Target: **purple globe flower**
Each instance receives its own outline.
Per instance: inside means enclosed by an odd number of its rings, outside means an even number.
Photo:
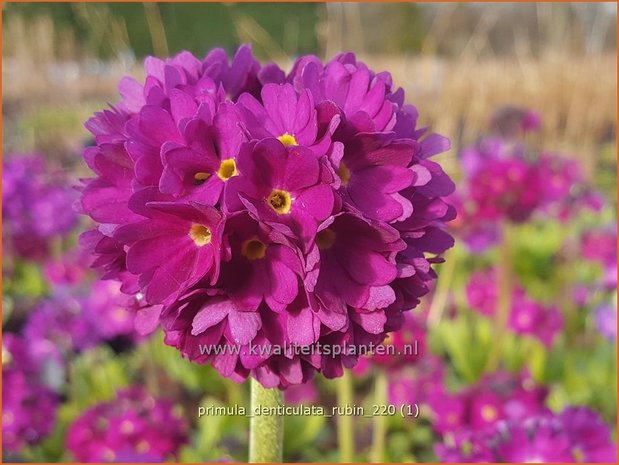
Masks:
[[[389,73],[375,73],[351,54],[342,54],[325,64],[312,55],[299,58],[288,75],[272,64],[261,67],[244,45],[230,63],[221,50],[212,51],[203,61],[186,52],[166,60],[147,58],[144,85],[125,78],[120,84],[121,103],[95,116],[86,124],[95,137],[95,145],[86,149],[84,157],[96,176],[83,185],[81,207],[98,225],[81,236],[81,243],[95,255],[94,266],[104,272],[104,278],[121,281],[121,291],[134,296],[137,324],[145,333],[162,325],[166,342],[192,361],[213,364],[222,374],[240,381],[251,375],[267,386],[285,387],[308,381],[317,371],[334,378],[356,363],[357,354],[340,353],[343,347],[377,343],[402,325],[402,312],[416,306],[436,276],[432,266],[442,261],[439,255],[454,244],[444,225],[455,217],[455,210],[442,199],[454,191],[454,183],[430,157],[449,148],[446,138],[416,127],[418,110],[404,103],[404,91],[393,88]],[[280,349],[289,343],[304,350],[282,353]]]
[[[176,457],[180,447],[188,442],[188,427],[182,416],[180,409],[169,400],[152,397],[141,388],[134,387],[121,390],[112,401],[100,403],[86,410],[70,425],[66,438],[66,446],[76,460],[84,462],[114,462],[139,457],[141,461],[151,461],[160,462]]]

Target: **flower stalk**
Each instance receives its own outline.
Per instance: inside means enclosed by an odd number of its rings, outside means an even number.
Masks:
[[[372,463],[384,463],[387,429],[388,416],[384,415],[376,415],[373,419],[373,430],[372,445],[370,459]],[[387,405],[388,399],[388,382],[386,370],[378,370],[374,381],[375,383],[374,401],[375,405],[380,406]]]
[[[502,348],[502,340],[507,330],[512,297],[513,284],[512,267],[513,266],[511,248],[510,226],[506,221],[503,225],[502,237],[499,247],[497,287],[498,287],[498,294],[497,307],[494,322],[494,331],[495,339],[485,367],[485,372],[495,372],[500,361]]]
[[[346,411],[346,407],[351,406],[352,408],[354,402],[352,378],[350,372],[345,370],[343,376],[337,380],[337,398],[340,414],[338,418],[338,437],[339,455],[340,463],[352,463],[354,460],[354,436],[353,417],[342,413]]]
[[[250,422],[249,463],[273,463],[282,462],[283,458],[283,431],[284,425],[283,416],[279,415],[256,415],[256,410],[276,408],[283,403],[282,393],[278,388],[269,389],[265,388],[256,380],[252,378],[250,382],[251,388],[251,410],[252,416]]]

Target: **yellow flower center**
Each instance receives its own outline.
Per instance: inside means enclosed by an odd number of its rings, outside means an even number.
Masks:
[[[250,239],[243,242],[241,249],[241,253],[249,260],[255,260],[264,258],[266,251],[267,246],[261,241],[255,237]]]
[[[292,202],[292,198],[289,192],[277,189],[274,189],[267,198],[267,202],[274,211],[279,214],[285,214],[289,213],[291,208]]]
[[[150,446],[147,441],[141,440],[136,446],[136,452],[139,453],[145,453],[149,451],[150,450]]]
[[[484,420],[488,422],[491,422],[497,419],[497,412],[495,408],[489,405],[486,405],[482,407],[481,411],[481,415]]]
[[[342,161],[337,171],[338,176],[340,177],[342,184],[342,185],[347,186],[349,182],[351,175],[350,171]]]
[[[394,333],[392,332],[390,333],[388,333],[382,344],[385,346],[390,345],[392,345],[394,341]]]
[[[2,421],[4,425],[8,426],[13,424],[14,420],[14,416],[12,412],[4,412],[2,416]]]
[[[123,434],[129,434],[133,433],[135,429],[134,425],[131,421],[127,420],[125,420],[120,424],[120,429]]]
[[[579,448],[577,447],[572,450],[572,454],[575,461],[581,463],[579,462],[584,462],[585,457],[583,451]]]
[[[322,250],[328,249],[332,247],[335,241],[336,237],[336,233],[329,229],[325,229],[317,234],[316,241],[318,248]]]
[[[200,185],[204,183],[210,176],[210,174],[205,172],[197,172],[194,176],[194,184],[196,185]]]
[[[123,322],[127,320],[129,316],[129,313],[126,308],[122,307],[119,307],[114,309],[112,313],[112,319],[118,322]]]
[[[201,224],[193,224],[190,229],[189,235],[196,245],[199,247],[205,246],[211,242],[212,236],[211,230],[207,227]]]
[[[217,173],[218,177],[224,181],[226,181],[232,177],[238,174],[235,161],[232,159],[226,159],[221,162],[219,169]]]
[[[294,146],[298,145],[298,144],[294,136],[286,132],[282,135],[276,138],[285,146]]]
[[[3,346],[2,347],[2,364],[4,365],[8,365],[10,362],[11,364],[12,357],[9,351]]]

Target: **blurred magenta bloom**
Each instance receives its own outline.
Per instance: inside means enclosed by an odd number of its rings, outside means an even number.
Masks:
[[[477,383],[453,394],[446,391],[443,386],[437,385],[428,395],[429,404],[433,414],[433,427],[439,434],[456,433],[464,430],[483,431],[494,431],[501,420],[518,420],[547,411],[544,405],[548,390],[535,384],[526,372],[516,375],[503,372],[498,372],[483,376]]]
[[[72,354],[95,346],[105,341],[110,341],[117,337],[124,337],[132,341],[136,340],[140,337],[135,330],[135,314],[128,309],[129,298],[120,292],[119,283],[106,281],[86,282],[86,286],[67,285],[63,280],[58,280],[56,289],[36,306],[30,314],[23,329],[23,336],[28,339],[32,355],[40,360],[52,359],[61,362]],[[73,275],[69,274],[68,279],[73,280]]]
[[[564,222],[585,209],[599,211],[603,204],[603,198],[591,188],[582,175],[582,168],[578,161],[559,154],[543,152],[537,153],[524,143],[526,133],[537,129],[540,124],[539,115],[521,108],[507,107],[498,110],[491,121],[489,134],[480,138],[476,143],[462,150],[460,157],[461,168],[464,176],[458,193],[451,196],[450,200],[458,210],[458,218],[450,227],[465,243],[472,252],[479,253],[501,241],[500,221],[519,223],[527,221],[537,212],[544,213]]]
[[[389,371],[389,376],[388,395],[389,403],[398,406],[405,405],[426,404],[431,396],[432,391],[438,386],[443,386],[445,368],[441,359],[430,354],[423,356],[414,366],[403,365]]]
[[[129,460],[162,462],[176,457],[180,447],[188,442],[188,426],[177,408],[172,402],[166,399],[152,397],[140,387],[132,387],[118,391],[116,398],[110,401],[100,403],[86,410],[70,425],[66,438],[66,446],[76,460],[84,462],[115,462]]]
[[[617,288],[617,236],[616,229],[612,228],[604,229],[586,231],[581,238],[580,251],[583,257],[591,261],[599,263],[603,268],[604,273],[602,283],[606,289],[611,290]]]
[[[28,343],[15,335],[8,333],[3,335],[2,404],[2,445],[4,450],[10,453],[19,453],[24,446],[36,444],[50,434],[56,424],[56,410],[60,399],[55,392],[45,384],[43,373],[44,369],[44,363],[31,356]]]
[[[50,239],[69,232],[77,225],[77,216],[72,206],[77,196],[63,172],[50,170],[41,154],[8,154],[3,157],[2,167],[3,187],[2,191],[3,209],[3,241],[6,245],[7,252],[33,259],[46,257],[50,251]]]
[[[404,103],[404,90],[394,88],[389,72],[375,73],[348,52],[324,63],[314,56],[299,57],[288,74],[272,64],[260,66],[247,46],[240,47],[231,62],[220,48],[199,59],[186,51],[166,60],[149,57],[145,62],[146,77],[143,85],[127,77],[120,82],[121,103],[93,116],[86,124],[96,143],[84,151],[84,159],[96,176],[82,185],[81,209],[97,223],[97,228],[83,234],[80,242],[96,256],[94,266],[104,272],[104,278],[120,281],[122,291],[135,297],[138,326],[145,332],[163,326],[166,342],[194,362],[212,364],[220,373],[239,382],[252,375],[266,386],[283,388],[308,381],[317,371],[332,379],[356,363],[357,354],[320,354],[317,345],[339,347],[378,343],[402,325],[402,312],[416,306],[436,277],[432,264],[442,261],[438,256],[454,244],[444,225],[455,217],[455,210],[443,199],[454,191],[454,183],[430,157],[449,149],[449,140],[417,126],[418,109]],[[313,348],[309,354],[263,352],[286,344]],[[250,353],[250,346],[261,346],[263,354]],[[204,347],[219,347],[218,352],[205,352]]]
[[[615,341],[617,336],[617,310],[616,305],[609,303],[604,303],[594,310],[595,321],[599,332],[606,338],[611,341]]]
[[[510,139],[518,139],[530,132],[538,131],[541,128],[542,120],[540,113],[524,108],[512,106],[505,106],[500,108],[492,115],[490,123],[490,129],[503,137]]]
[[[592,463],[610,463],[616,460],[617,447],[612,441],[610,427],[604,423],[599,415],[585,407],[568,407],[557,415],[549,412],[518,419],[509,419],[498,422],[494,430],[467,430],[457,433],[443,443],[435,445],[435,450],[441,461],[458,462],[481,462],[532,463],[560,462],[569,463],[585,462]]]
[[[527,295],[524,289],[519,283],[515,283],[512,292],[508,326],[514,333],[524,335],[531,335],[537,338],[547,346],[552,345],[555,338],[560,332],[563,327],[563,315],[557,307],[537,302]],[[493,316],[496,311],[498,299],[497,294],[496,268],[487,268],[478,270],[472,273],[466,286],[466,292],[468,303],[473,309],[486,316]]]

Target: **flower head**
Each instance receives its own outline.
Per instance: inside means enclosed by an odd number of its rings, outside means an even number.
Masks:
[[[203,61],[186,52],[165,60],[147,58],[144,85],[125,78],[120,84],[121,102],[111,109],[97,114],[86,124],[95,137],[95,145],[86,149],[84,157],[96,176],[82,186],[81,208],[98,226],[80,237],[82,244],[95,255],[94,266],[102,270],[106,279],[120,280],[122,292],[135,296],[136,324],[144,333],[162,325],[166,342],[192,361],[211,364],[224,375],[240,381],[251,375],[267,386],[285,387],[306,382],[318,371],[332,378],[356,363],[357,354],[344,354],[333,348],[378,343],[402,325],[402,312],[416,306],[436,276],[432,268],[454,241],[444,230],[456,211],[441,199],[454,191],[453,181],[429,157],[448,148],[447,139],[416,127],[418,110],[405,103],[402,89],[393,90],[389,73],[375,73],[351,54],[342,54],[325,64],[312,55],[299,58],[288,75],[272,64],[261,67],[247,46],[240,47],[231,63],[221,49],[213,50]],[[305,349],[303,353],[278,351],[289,343]],[[213,347],[237,347],[215,353]],[[329,355],[320,351],[328,345]]]

